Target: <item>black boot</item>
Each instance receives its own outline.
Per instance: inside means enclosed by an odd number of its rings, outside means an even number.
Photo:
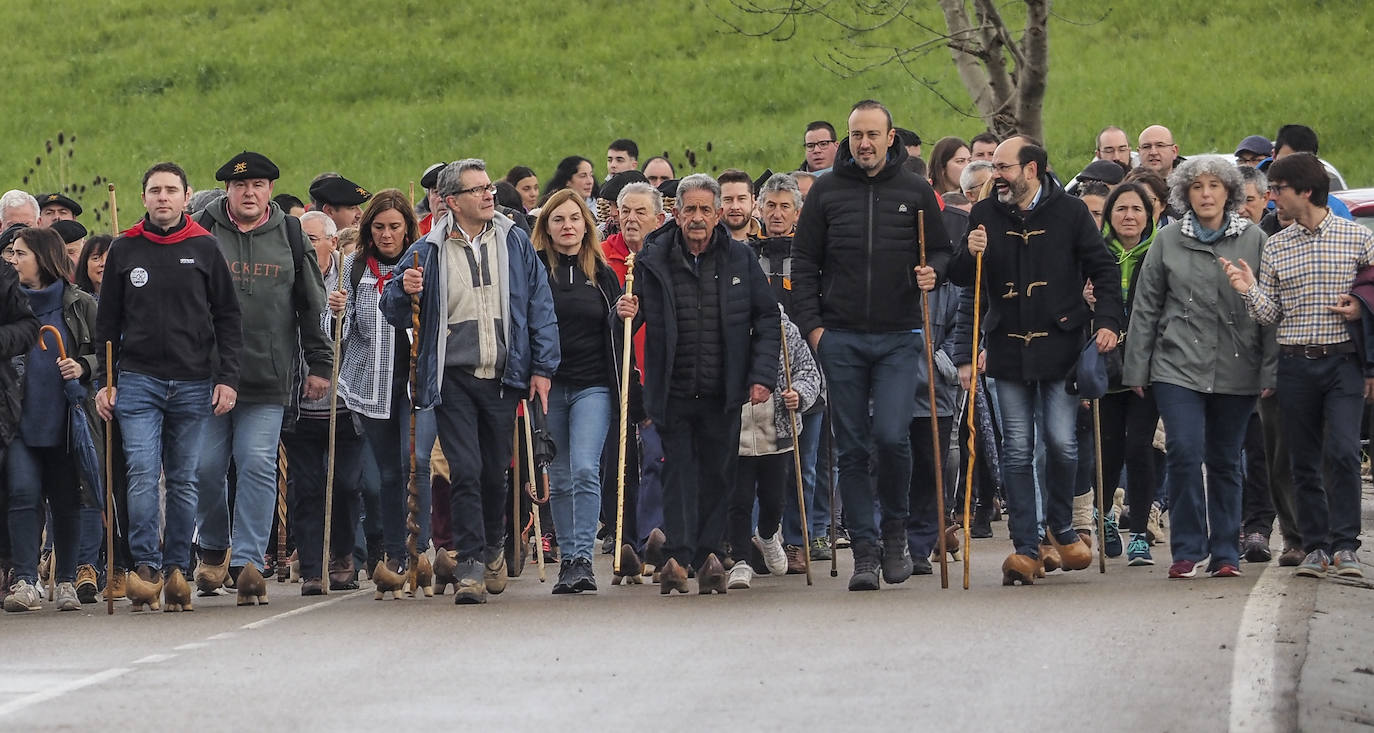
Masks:
[[[883,581],[890,584],[899,584],[908,579],[914,570],[905,529],[905,523],[901,521],[885,522],[882,531],[882,571]]]
[[[970,534],[971,538],[990,538],[993,536],[991,528],[991,509],[985,510],[981,507],[974,513],[970,528]]]
[[[880,563],[880,554],[878,545],[866,542],[853,542],[851,549],[854,561],[854,570],[848,584],[848,590],[853,591],[867,591],[879,589],[879,582],[878,571]]]

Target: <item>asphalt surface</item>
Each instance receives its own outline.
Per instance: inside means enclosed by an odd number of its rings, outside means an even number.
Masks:
[[[504,729],[702,730],[901,729],[1035,730],[1098,724],[1148,731],[1295,730],[1302,712],[1299,682],[1317,659],[1341,667],[1373,661],[1369,584],[1299,581],[1280,569],[1247,565],[1244,578],[1167,581],[1167,548],[1157,545],[1155,567],[1127,568],[1122,557],[1108,561],[1108,571],[1058,572],[1030,587],[1001,587],[999,566],[1010,546],[997,523],[998,538],[975,541],[971,590],[960,589],[960,565],[950,564],[950,589],[940,590],[938,572],[872,593],[847,593],[848,553],[842,551],[839,577],[829,578],[827,562],[815,564],[813,588],[801,576],[757,577],[752,589],[721,596],[659,595],[656,585],[610,587],[609,555],[596,558],[600,593],[553,597],[531,567],[485,606],[454,606],[450,597],[374,602],[370,590],[302,599],[298,585],[271,583],[269,606],[237,608],[232,595],[197,600],[194,613],[131,613],[123,602],[109,618],[102,603],[69,613],[0,614],[0,731],[121,729],[216,730],[352,730],[433,724],[464,730],[496,725]],[[1340,672],[1352,682],[1351,717],[1304,718],[1303,730],[1339,730],[1358,717],[1374,675]],[[1329,684],[1315,680],[1302,687],[1322,695]],[[1317,602],[1323,593],[1335,598],[1324,611]]]

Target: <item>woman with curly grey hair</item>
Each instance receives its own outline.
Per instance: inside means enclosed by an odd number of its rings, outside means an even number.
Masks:
[[[1263,232],[1238,213],[1244,198],[1244,182],[1235,164],[1220,155],[1191,157],[1169,175],[1169,205],[1184,215],[1159,231],[1143,262],[1135,290],[1125,354],[1123,381],[1141,395],[1147,386],[1154,396],[1166,429],[1167,479],[1170,495],[1172,561],[1169,578],[1194,578],[1197,566],[1210,557],[1206,570],[1215,577],[1239,576],[1239,537],[1241,514],[1241,453],[1246,424],[1259,393],[1271,393],[1276,381],[1277,343],[1272,334],[1249,317],[1244,300],[1231,288],[1218,264],[1218,257],[1258,262],[1265,239]],[[1206,465],[1207,482],[1204,487],[1202,467]]]

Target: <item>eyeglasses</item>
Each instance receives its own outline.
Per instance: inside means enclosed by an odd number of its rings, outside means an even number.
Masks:
[[[1171,142],[1166,143],[1164,142],[1159,143],[1148,143],[1140,145],[1140,150],[1145,151],[1158,150],[1162,151],[1175,145]]]
[[[1270,184],[1267,188],[1268,192],[1272,194],[1276,194],[1281,192],[1284,188],[1292,189],[1292,186],[1288,184]]]
[[[994,164],[995,170],[999,173],[1005,174],[1009,170],[1022,168],[1029,163],[1020,163],[1016,164]]]
[[[822,149],[835,143],[835,140],[831,139],[832,140],[825,140],[810,142],[805,142],[804,145],[805,149],[809,151],[820,148]]]
[[[456,191],[453,195],[475,194],[479,195],[484,192],[488,194],[494,195],[497,189],[495,184],[489,183],[484,185],[476,186]]]

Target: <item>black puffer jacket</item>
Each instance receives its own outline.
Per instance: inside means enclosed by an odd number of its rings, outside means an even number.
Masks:
[[[669,394],[681,397],[722,398],[725,392],[724,367],[724,334],[721,325],[722,302],[719,293],[721,286],[717,260],[727,255],[720,247],[708,247],[695,265],[689,263],[682,248],[674,248],[667,259],[672,282],[678,331],[677,354],[673,364]]]
[[[899,143],[889,148],[886,163],[876,176],[870,177],[855,163],[847,140],[840,144],[832,173],[819,177],[810,189],[793,241],[793,303],[789,314],[805,336],[820,326],[876,333],[921,329],[920,294],[913,269],[919,264],[918,212],[924,211],[927,262],[942,278],[952,252],[935,192],[926,181],[902,166],[909,154]]]
[[[20,415],[21,399],[18,376],[11,364],[11,358],[28,353],[36,343],[39,323],[30,308],[27,298],[20,289],[17,273],[8,262],[0,260],[0,453],[16,434]]]
[[[778,307],[753,251],[747,244],[731,241],[723,225],[716,227],[710,247],[718,248],[715,257],[719,322],[718,326],[724,352],[720,365],[724,378],[724,410],[735,410],[748,400],[750,385],[757,384],[772,390],[776,385],[781,333]],[[633,292],[641,302],[635,325],[645,324],[644,367],[644,402],[646,415],[657,423],[665,419],[670,383],[678,355],[679,337],[677,308],[669,257],[681,257],[685,246],[679,227],[671,222],[653,233],[636,259]]]

